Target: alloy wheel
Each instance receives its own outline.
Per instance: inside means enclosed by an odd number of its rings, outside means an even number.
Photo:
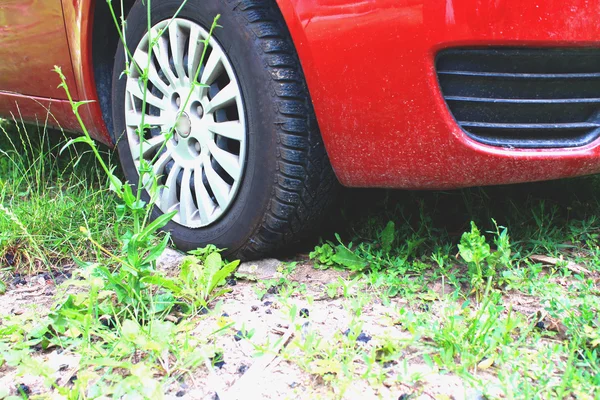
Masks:
[[[233,203],[242,179],[246,160],[246,124],[242,96],[236,75],[224,50],[214,38],[210,38],[206,50],[203,42],[210,34],[195,22],[180,18],[158,22],[151,30],[151,38],[156,44],[150,49],[150,36],[146,34],[133,53],[133,61],[127,78],[125,108],[126,134],[136,168],[150,167],[158,179],[159,189],[155,204],[164,213],[178,210],[172,221],[189,228],[197,228],[210,225],[222,216]],[[140,71],[144,71],[149,65],[147,90],[144,91]],[[143,134],[137,134],[143,118]],[[193,85],[195,76],[202,85]],[[141,107],[145,96],[146,110]],[[202,52],[206,55],[201,64]]]

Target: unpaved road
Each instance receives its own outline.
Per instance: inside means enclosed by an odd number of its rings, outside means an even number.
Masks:
[[[215,337],[215,347],[222,349],[225,363],[218,368],[201,367],[181,381],[171,384],[166,390],[165,397],[175,399],[327,399],[334,398],[355,399],[409,399],[447,399],[483,399],[477,390],[469,389],[460,378],[451,374],[440,375],[430,370],[419,357],[414,357],[408,348],[404,358],[376,366],[383,376],[379,383],[361,379],[360,374],[346,386],[343,394],[338,392],[319,374],[311,374],[294,362],[294,343],[299,343],[309,331],[327,342],[335,342],[335,336],[348,330],[353,320],[352,297],[336,296],[332,298],[326,294],[327,284],[349,279],[349,273],[335,270],[316,270],[308,263],[298,265],[286,279],[299,289],[290,294],[267,293],[264,280],[279,277],[277,259],[242,265],[240,276],[251,279],[238,279],[231,289],[215,306],[211,313],[197,318],[197,325],[193,334],[206,335],[219,329],[224,319],[235,324],[222,334]],[[394,323],[394,314],[401,307],[406,306],[406,301],[398,297],[385,307],[375,295],[365,304],[361,305],[360,321],[364,336],[358,342],[367,352],[387,341],[410,340],[410,334]],[[26,277],[17,285],[11,285],[5,295],[0,296],[0,316],[32,312],[39,316],[47,314],[52,306],[57,289],[52,281],[37,277]],[[78,371],[79,356],[55,349],[47,352],[36,351],[35,358],[48,364],[57,370],[56,378],[60,385],[70,385]],[[9,388],[10,394],[17,395],[15,385],[22,383],[31,389],[31,395],[49,393],[44,389],[41,379],[29,376],[20,376],[18,371],[3,366],[0,370],[0,387]],[[282,347],[286,346],[285,354],[266,354],[256,358],[257,349],[268,343],[273,344],[283,338]],[[160,263],[166,270],[177,270],[179,255],[170,252]],[[252,339],[235,341],[235,334],[240,329],[254,332]],[[309,315],[291,321],[290,310],[298,310],[309,309]],[[421,375],[417,385],[402,377]],[[357,371],[365,370],[368,365],[359,361],[355,365]]]

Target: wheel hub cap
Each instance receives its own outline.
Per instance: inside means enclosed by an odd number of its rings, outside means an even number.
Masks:
[[[178,135],[182,138],[187,138],[190,134],[192,126],[191,121],[188,115],[184,112],[185,113],[182,113],[178,120],[176,124],[176,131]]]

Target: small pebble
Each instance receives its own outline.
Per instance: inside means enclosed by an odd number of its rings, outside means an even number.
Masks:
[[[234,336],[234,340],[237,341],[239,341],[245,338],[246,336],[240,329]]]
[[[309,310],[306,308],[301,308],[299,312],[300,317],[307,318],[309,317]]]
[[[181,390],[177,392],[175,396],[178,397],[182,397],[184,396],[186,392],[182,390]]]
[[[27,283],[25,279],[24,279],[20,276],[15,276],[15,277],[12,282],[12,284],[16,286],[17,285],[26,285]]]
[[[214,357],[210,359],[213,366],[220,369],[221,368],[225,365],[225,362],[222,353],[216,353]]]
[[[104,315],[99,318],[100,323],[104,326],[108,328],[115,328],[116,326],[115,322],[112,316]]]
[[[23,394],[27,395],[31,394],[31,389],[26,384],[22,383],[21,383],[16,386],[18,394]]]
[[[264,313],[268,314],[272,314],[272,313],[271,309],[268,309],[264,311],[266,312]]]
[[[208,308],[207,308],[203,306],[198,310],[199,315],[205,315],[209,312]]]
[[[468,391],[465,397],[466,400],[487,400],[487,398],[482,392],[475,390],[472,390]]]
[[[237,372],[242,375],[250,368],[247,365],[243,364],[238,367]]]
[[[229,314],[225,312],[224,314],[223,312],[221,316],[224,317],[229,317]]]
[[[4,257],[6,262],[8,265],[9,266],[14,266],[15,264],[15,257],[13,253],[9,252],[7,252]]]
[[[265,306],[270,306],[274,303],[271,301],[266,301],[262,304]]]
[[[371,336],[365,334],[365,333],[362,332],[358,335],[357,340],[357,341],[365,343],[367,343],[372,339]]]
[[[279,287],[277,286],[272,286],[268,288],[267,293],[270,294],[278,294],[279,292]]]
[[[542,330],[545,329],[545,325],[543,321],[538,321],[535,326],[535,328]]]
[[[357,337],[356,339],[358,342],[367,343],[372,339],[371,336],[368,335],[361,331]],[[346,336],[348,336],[350,332],[350,329],[347,329],[343,334]]]
[[[256,311],[258,310],[258,306],[254,305],[252,306],[251,307],[251,311]]]
[[[295,388],[299,386],[300,384],[296,382],[293,382],[289,384],[290,389],[291,388]]]
[[[401,394],[398,398],[398,400],[409,400],[411,396],[410,394],[405,393]]]
[[[228,278],[226,281],[227,285],[232,286],[236,286],[237,284],[237,280],[234,278]]]

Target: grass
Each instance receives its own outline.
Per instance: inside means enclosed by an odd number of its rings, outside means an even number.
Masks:
[[[61,154],[60,150],[67,140],[62,132],[41,127],[27,126],[20,122],[0,120],[0,219],[0,258],[4,269],[12,272],[25,273],[41,272],[49,265],[72,264],[73,256],[88,258],[95,252],[79,231],[79,226],[86,226],[106,244],[114,241],[112,215],[115,200],[105,187],[105,180],[96,168],[94,160],[82,146],[71,148]],[[109,163],[113,154],[105,150],[103,155]]]

